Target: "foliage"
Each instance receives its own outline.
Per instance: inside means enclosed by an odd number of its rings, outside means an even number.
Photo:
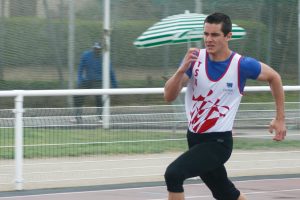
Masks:
[[[67,50],[68,24],[67,20],[63,20],[54,19],[50,20],[31,17],[12,17],[1,21],[5,26],[5,32],[2,34],[4,43],[1,48],[11,50],[15,56],[10,55],[8,51],[4,51],[4,55],[1,56],[2,63],[9,63],[14,66],[40,65],[45,66],[58,65],[66,66],[68,62]],[[131,19],[114,22],[111,38],[112,63],[119,68],[121,63],[126,63],[126,67],[140,67],[141,63],[145,67],[161,67],[164,62],[163,52],[169,51],[169,55],[173,55],[172,58],[177,58],[176,60],[172,59],[168,65],[171,66],[177,66],[187,47],[185,44],[168,47],[159,47],[151,49],[138,49],[133,46],[133,41],[143,32],[160,19],[149,19],[143,20]],[[233,20],[233,22],[243,27],[247,30],[246,40],[232,41],[233,49],[249,56],[253,56],[260,60],[267,60],[268,44],[268,34],[266,25],[256,20],[246,19]],[[102,21],[96,20],[88,20],[76,19],[75,36],[75,51],[76,65],[78,64],[80,55],[83,51],[91,47],[95,40],[102,41]],[[17,33],[22,33],[22,40],[18,40],[11,36]],[[258,37],[262,41],[259,43],[253,43]],[[155,58],[149,61],[150,57]],[[37,41],[39,45],[34,45]]]

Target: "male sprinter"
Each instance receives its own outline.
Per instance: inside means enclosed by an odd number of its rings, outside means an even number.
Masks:
[[[254,79],[268,82],[276,103],[276,117],[271,121],[269,130],[271,133],[275,130],[274,140],[279,141],[283,140],[286,135],[284,108],[284,92],[280,75],[267,65],[252,58],[248,57],[243,57],[237,53],[229,49],[228,43],[232,35],[232,24],[230,18],[226,15],[222,13],[215,13],[208,16],[204,22],[204,39],[205,49],[200,49],[193,48],[189,49],[185,56],[181,65],[172,77],[166,82],[164,96],[165,100],[169,102],[174,100],[180,92],[183,86],[187,85],[186,99],[185,103],[188,120],[187,140],[189,149],[169,165],[165,173],[165,179],[169,193],[169,200],[184,200],[184,195],[183,184],[184,180],[193,177],[200,176],[203,181],[211,191],[214,198],[218,200],[245,200],[246,198],[235,186],[228,178],[224,164],[230,157],[233,145],[232,130],[234,119],[243,94],[243,90],[247,79]]]

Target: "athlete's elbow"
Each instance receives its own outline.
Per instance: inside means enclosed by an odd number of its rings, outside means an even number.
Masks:
[[[176,99],[180,92],[181,88],[180,88],[177,86],[171,85],[167,83],[166,84],[164,88],[164,97],[165,101],[170,102],[174,101]]]
[[[164,94],[164,100],[167,102],[171,102],[175,100],[176,98],[176,96],[170,92],[165,91]]]
[[[268,81],[270,85],[275,84],[282,84],[282,80],[280,74],[278,72],[274,71],[268,78],[267,81]]]

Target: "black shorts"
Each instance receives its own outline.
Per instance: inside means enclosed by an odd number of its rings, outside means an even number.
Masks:
[[[234,185],[228,178],[226,170],[224,166],[225,162],[229,159],[232,151],[233,143],[232,135],[231,131],[225,132],[218,132],[199,134],[188,131],[187,138],[189,149],[169,165],[166,171],[165,176],[168,191],[173,192],[183,192],[183,181],[189,178],[199,176],[212,192],[214,197],[219,200],[234,200],[238,199],[240,192],[236,189]]]

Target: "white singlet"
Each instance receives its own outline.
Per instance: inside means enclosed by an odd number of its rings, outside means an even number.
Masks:
[[[188,83],[185,99],[185,104],[188,121],[188,127],[190,131],[195,133],[218,132],[231,131],[233,126],[234,121],[242,96],[239,89],[238,82],[238,75],[240,55],[235,53],[232,58],[223,75],[216,81],[212,80],[208,77],[207,54],[205,49],[201,49],[198,58],[193,67],[192,75]]]

